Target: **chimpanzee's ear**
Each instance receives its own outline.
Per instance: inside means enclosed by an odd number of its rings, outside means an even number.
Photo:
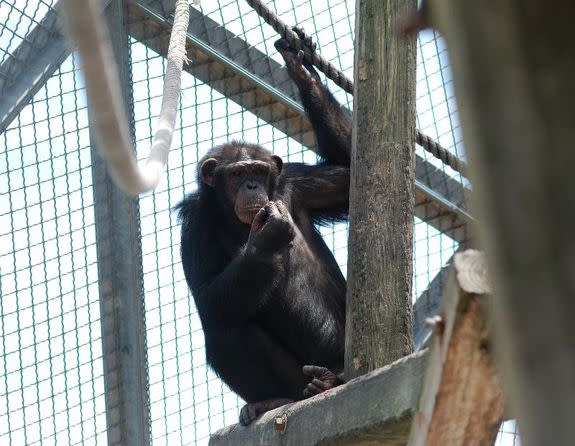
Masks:
[[[275,155],[272,155],[272,160],[275,164],[277,168],[279,174],[281,173],[283,165],[283,161],[282,160],[279,156]]]
[[[204,161],[201,166],[200,171],[200,176],[202,181],[208,186],[213,187],[214,185],[214,171],[217,166],[218,162],[215,158],[209,158]]]

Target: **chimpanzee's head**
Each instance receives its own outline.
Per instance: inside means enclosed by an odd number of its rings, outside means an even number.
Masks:
[[[239,142],[231,142],[211,149],[209,153],[200,161],[198,173],[199,179],[211,193],[216,193],[220,205],[224,207],[224,211],[233,211],[237,217],[242,223],[251,224],[256,214],[271,198],[276,187],[283,163],[280,157],[273,155],[269,151],[258,145]]]

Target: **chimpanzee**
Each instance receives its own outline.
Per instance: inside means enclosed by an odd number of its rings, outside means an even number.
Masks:
[[[236,141],[212,148],[199,162],[198,177],[199,189],[184,199],[178,206],[182,224],[181,253],[186,280],[193,294],[204,331],[207,361],[225,383],[247,402],[240,414],[240,422],[246,426],[260,414],[289,402],[319,393],[341,383],[338,373],[343,370],[346,282],[332,254],[314,225],[346,219],[348,213],[351,134],[351,115],[337,101],[323,84],[314,68],[303,61],[302,53],[294,50],[285,39],[275,42],[299,91],[304,107],[316,133],[321,162],[316,165],[286,163],[259,145]],[[308,46],[314,46],[302,31],[298,30]]]

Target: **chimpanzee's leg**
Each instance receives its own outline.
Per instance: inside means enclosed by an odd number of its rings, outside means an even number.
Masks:
[[[305,387],[309,380],[302,372],[301,366],[292,355],[270,337],[271,336],[255,324],[232,328],[228,327],[216,336],[206,337],[206,345],[209,363],[223,380],[248,403],[242,410],[240,414],[240,422],[245,425],[250,423],[261,413],[284,404],[290,401],[302,398],[301,389]]]

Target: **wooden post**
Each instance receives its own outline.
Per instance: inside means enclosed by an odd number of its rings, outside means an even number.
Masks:
[[[469,250],[462,253],[456,253],[449,281],[442,299],[438,316],[429,320],[434,334],[418,410],[413,421],[409,446],[458,445],[493,445],[503,416],[504,406],[503,393],[490,356],[490,335],[487,316],[487,306],[491,287],[487,280],[483,255],[477,251]]]
[[[493,300],[496,345],[505,389],[512,412],[517,415],[523,445],[572,445],[575,437],[575,321],[575,196],[573,192],[575,124],[575,35],[572,30],[573,1],[558,0],[551,3],[534,0],[473,0],[469,1],[435,0],[429,2],[432,20],[447,37],[474,190],[475,212],[479,219],[480,240],[484,243],[497,299]]]
[[[403,358],[387,366],[361,376],[319,396],[289,404],[265,413],[247,427],[238,424],[225,427],[211,436],[209,446],[232,446],[241,445],[260,446],[362,445],[397,446],[406,444],[412,419],[416,411],[423,374],[428,358],[428,351],[424,350]]]
[[[412,269],[414,193],[415,72],[416,62],[415,38],[403,38],[398,32],[399,25],[408,12],[416,7],[416,0],[357,0],[356,7],[355,70],[352,166],[350,200],[350,220],[345,363],[345,378],[349,379],[390,363],[412,351]]]

